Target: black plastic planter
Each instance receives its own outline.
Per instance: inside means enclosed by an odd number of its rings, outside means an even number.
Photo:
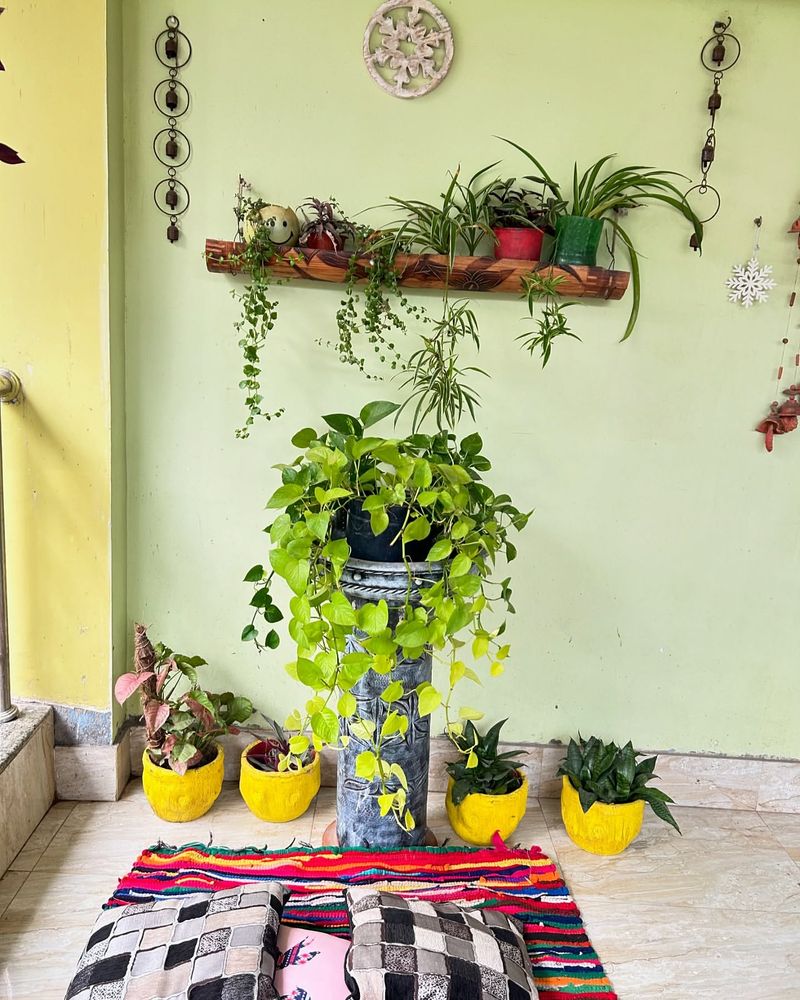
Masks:
[[[363,510],[363,503],[359,498],[349,502],[347,513],[346,538],[351,550],[351,558],[373,562],[403,562],[403,550],[399,536],[407,514],[407,508],[403,506],[391,506],[387,508],[389,527],[377,536],[372,531],[369,513]],[[406,543],[405,554],[408,561],[423,562],[436,538],[430,537],[425,539]]]

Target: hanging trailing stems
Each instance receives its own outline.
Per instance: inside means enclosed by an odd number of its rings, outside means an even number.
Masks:
[[[285,725],[292,733],[286,767],[296,766],[295,758],[328,745],[341,749],[339,718],[349,719],[349,730],[367,746],[356,761],[356,775],[376,784],[381,815],[391,815],[403,829],[412,830],[416,821],[407,808],[407,778],[400,765],[383,760],[386,741],[406,734],[410,722],[404,706],[415,693],[420,716],[428,716],[443,703],[450,737],[462,737],[465,722],[483,717],[475,708],[452,708],[454,688],[464,679],[480,685],[480,675],[463,661],[463,649],[468,642],[475,662],[487,664],[492,677],[503,673],[510,648],[503,638],[506,627],[503,612],[512,613],[510,579],[494,580],[497,556],[511,562],[517,554],[509,529],[523,530],[531,514],[518,511],[507,494],[494,494],[480,475],[491,468],[477,433],[458,441],[452,432],[416,433],[403,439],[378,437],[371,427],[398,410],[398,404],[378,400],[365,406],[358,416],[340,413],[325,416],[326,429],[303,428],[291,440],[301,453],[282,468],[282,483],[265,505],[278,515],[268,528],[271,544],[268,567],[254,565],[245,578],[256,587],[250,604],[272,629],[274,603],[270,591],[277,575],[290,589],[288,632],[295,645],[294,657],[285,669],[310,691],[304,706],[291,713]],[[401,506],[405,512],[398,536],[408,573],[408,588],[401,606],[390,610],[385,600],[356,607],[343,590],[341,576],[352,550],[339,529],[342,515],[353,501],[361,502],[376,536],[388,528],[390,508]],[[353,689],[370,669],[389,678],[381,697],[388,710],[381,728],[359,714]],[[426,647],[444,670],[443,686],[425,682],[409,692],[394,674],[401,661],[418,658]],[[427,562],[443,563],[441,579],[421,583],[412,577],[407,545],[425,542]],[[242,631],[243,640],[259,641],[255,620]],[[418,599],[412,600],[412,585],[418,588]]]

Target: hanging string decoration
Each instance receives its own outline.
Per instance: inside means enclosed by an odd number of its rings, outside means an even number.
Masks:
[[[718,190],[709,183],[708,177],[715,159],[717,142],[716,119],[722,105],[722,97],[720,87],[725,73],[735,66],[741,54],[741,44],[729,30],[733,19],[728,18],[726,22],[716,21],[713,28],[713,34],[703,45],[700,55],[701,65],[713,76],[713,89],[707,101],[707,106],[711,119],[701,151],[700,161],[701,173],[701,181],[687,190],[685,198],[694,192],[703,197],[711,192],[715,205],[714,210],[701,220],[704,224],[712,220],[718,214],[721,204],[721,198]],[[694,250],[700,249],[696,236],[693,232],[688,245]]]
[[[0,140],[0,162],[9,165],[14,165],[21,164],[25,162],[20,156],[16,149],[5,143]],[[0,59],[0,72],[5,71],[5,66]],[[0,7],[0,16],[6,8]]]
[[[759,235],[763,220],[761,216],[754,220],[754,236],[752,253],[746,265],[735,265],[732,269],[732,276],[725,282],[729,290],[729,300],[748,308],[757,303],[767,301],[769,291],[775,287],[775,282],[771,277],[772,267],[768,265],[762,266],[757,258],[760,248]]]
[[[153,142],[153,151],[159,163],[166,168],[167,176],[158,182],[153,190],[156,207],[170,219],[166,234],[171,243],[176,243],[180,235],[178,221],[189,208],[190,196],[186,185],[177,178],[178,170],[185,166],[191,155],[191,144],[185,133],[178,128],[178,120],[186,114],[190,105],[190,94],[184,83],[178,79],[180,70],[188,64],[192,55],[192,46],[187,37],[180,29],[179,19],[172,14],[166,18],[166,28],[156,37],[155,52],[160,64],[168,69],[168,77],[157,83],[153,96],[156,108],[166,118],[166,126],[157,133]]]
[[[800,278],[800,216],[793,224],[789,232],[798,236],[798,254],[793,287],[788,300],[788,308],[784,334],[781,343],[780,359],[777,370],[775,394],[778,398],[781,394],[787,398],[782,403],[776,399],[771,403],[769,415],[757,425],[756,430],[765,435],[765,447],[767,452],[772,452],[774,436],[789,433],[797,429],[800,415],[800,335],[795,349],[793,379],[786,389],[780,390],[784,379],[786,352],[789,342],[789,334],[792,323]]]

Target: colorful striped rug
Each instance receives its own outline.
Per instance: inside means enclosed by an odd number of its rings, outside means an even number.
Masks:
[[[193,844],[178,848],[159,845],[142,853],[129,874],[122,878],[108,905],[114,906],[177,894],[216,890],[251,881],[277,879],[292,891],[284,912],[284,921],[293,926],[321,930],[347,937],[348,925],[343,895],[346,886],[372,884],[384,890],[434,902],[453,900],[476,908],[491,907],[504,911],[522,924],[541,1000],[617,1000],[588,937],[579,911],[553,862],[536,847],[526,850],[448,847],[376,852],[368,849],[292,848],[267,853],[253,848],[234,850]]]

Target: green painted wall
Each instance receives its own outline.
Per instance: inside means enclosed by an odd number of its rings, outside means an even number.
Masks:
[[[232,434],[241,417],[232,279],[206,273],[201,255],[205,236],[230,237],[232,194],[240,171],[276,201],[296,204],[306,196],[335,194],[351,213],[391,195],[435,197],[448,168],[471,170],[503,155],[508,173],[525,170],[492,136],[513,135],[565,177],[575,156],[585,162],[616,150],[622,160],[696,173],[709,82],[696,56],[720,8],[709,0],[566,0],[558,4],[443,0],[455,32],[456,55],[449,79],[425,99],[401,103],[371,84],[360,58],[361,36],[376,0],[304,3],[151,1],[125,5],[128,556],[128,612],[187,652],[202,652],[214,665],[213,686],[233,685],[279,716],[300,693],[282,671],[286,651],[260,658],[238,641],[249,597],[242,573],[265,556],[263,503],[279,479],[270,466],[292,454],[287,438],[321,412],[357,408],[370,398],[393,396],[392,386],[368,384],[314,342],[333,335],[339,287],[294,286],[281,290],[281,317],[269,353],[267,387],[287,416],[239,443]],[[800,757],[796,655],[800,436],[787,437],[769,457],[753,427],[769,403],[796,248],[785,232],[796,212],[800,139],[785,106],[800,25],[800,8],[793,0],[741,1],[733,13],[745,54],[725,83],[715,180],[725,199],[702,260],[687,250],[687,232],[669,213],[647,209],[629,219],[644,255],[642,319],[631,341],[618,345],[629,303],[576,305],[572,319],[584,342],[560,345],[545,373],[513,344],[524,326],[522,302],[491,295],[478,301],[487,381],[478,425],[496,465],[491,482],[536,511],[515,564],[514,669],[470,698],[494,717],[510,716],[507,737],[529,740],[564,738],[578,729],[658,748]],[[169,246],[151,200],[158,173],[150,147],[159,122],[150,98],[158,76],[151,40],[170,11],[178,12],[195,48],[186,76],[194,104],[184,123],[196,150],[185,175],[193,197],[180,245]],[[732,263],[748,258],[755,215],[765,216],[762,255],[781,285],[769,303],[748,312],[727,302],[724,282]]]

